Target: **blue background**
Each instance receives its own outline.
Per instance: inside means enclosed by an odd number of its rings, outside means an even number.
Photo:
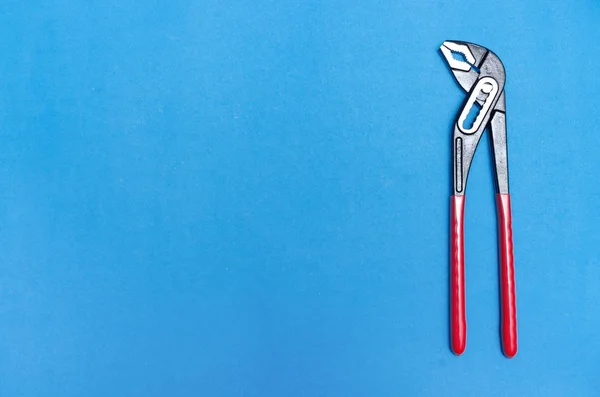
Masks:
[[[591,396],[600,394],[600,247],[598,96],[600,89],[600,4],[596,0],[544,3],[529,1],[320,1],[115,0],[85,1],[3,1],[0,15],[0,396],[275,396]],[[492,48],[506,64],[509,154],[517,278],[520,351],[513,361],[502,357],[499,338],[497,253],[494,193],[488,140],[483,140],[470,173],[466,214],[467,294],[469,330],[466,354],[459,358],[450,354],[448,334],[448,219],[451,122],[464,97],[437,50],[445,38],[470,41]]]

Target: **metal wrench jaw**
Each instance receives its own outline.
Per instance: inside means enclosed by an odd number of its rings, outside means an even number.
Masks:
[[[447,40],[441,45],[440,50],[452,72],[455,79],[464,91],[469,93],[480,77],[489,76],[495,79],[502,90],[504,86],[505,77],[504,66],[497,56],[486,48],[472,43]],[[456,53],[460,57],[465,60],[460,60],[455,58]]]

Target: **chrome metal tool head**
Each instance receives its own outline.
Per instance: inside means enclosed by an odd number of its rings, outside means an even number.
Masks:
[[[495,157],[497,190],[502,193],[508,192],[508,180],[506,166],[506,137],[504,84],[505,86],[505,69],[499,58],[491,51],[484,47],[474,44],[461,41],[452,41],[448,40],[443,43],[440,50],[456,81],[467,94],[465,101],[457,113],[453,135],[454,195],[464,195],[468,175],[473,156],[481,136],[486,128],[490,126]],[[469,116],[475,113],[475,117]]]

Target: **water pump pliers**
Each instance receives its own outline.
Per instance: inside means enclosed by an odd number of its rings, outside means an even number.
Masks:
[[[497,213],[499,234],[500,294],[501,305],[500,312],[500,323],[503,353],[511,359],[517,352],[517,335],[516,300],[512,231],[511,206],[508,182],[505,92],[505,69],[499,58],[491,51],[481,46],[461,41],[445,41],[440,49],[457,82],[468,95],[458,113],[455,121],[452,141],[453,177],[453,193],[451,197],[450,260],[450,298],[451,348],[457,356],[464,352],[466,344],[465,276],[464,265],[464,213],[466,184],[470,166],[479,141],[485,129],[489,129],[495,173]]]

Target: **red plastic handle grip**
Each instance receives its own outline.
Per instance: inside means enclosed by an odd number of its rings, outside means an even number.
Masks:
[[[466,345],[466,319],[465,296],[464,244],[464,209],[465,195],[451,195],[450,256],[450,298],[451,346],[452,350],[456,355],[460,355],[464,352]]]
[[[511,205],[509,194],[496,194],[497,204],[499,233],[500,281],[501,305],[501,323],[502,343],[504,354],[509,358],[515,357],[517,351],[517,329],[516,306],[516,296],[513,247],[512,228]]]

